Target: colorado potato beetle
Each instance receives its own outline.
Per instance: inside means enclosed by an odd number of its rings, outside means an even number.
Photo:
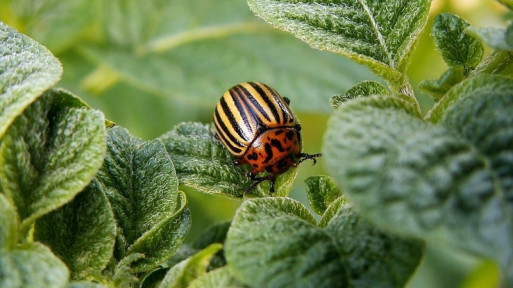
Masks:
[[[274,193],[274,185],[277,175],[286,171],[291,167],[295,167],[305,160],[312,159],[316,163],[316,158],[322,154],[310,154],[302,153],[301,129],[289,107],[290,100],[282,97],[272,88],[262,83],[256,82],[245,82],[234,86],[223,94],[214,111],[214,119],[216,136],[236,159],[235,164],[239,165],[248,164],[252,167],[249,176],[254,182],[244,193],[251,191],[256,185],[265,180],[270,180],[270,195]],[[257,177],[259,172],[268,172],[267,176]]]

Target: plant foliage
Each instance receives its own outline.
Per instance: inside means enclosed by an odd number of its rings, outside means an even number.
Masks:
[[[335,53],[320,54],[260,21],[254,19],[240,2],[230,1],[232,10],[204,3],[209,13],[199,13],[189,1],[94,1],[108,6],[100,14],[88,9],[89,1],[45,1],[31,11],[24,0],[0,5],[17,15],[25,32],[35,34],[55,52],[63,53],[95,28],[101,31],[103,45],[83,45],[78,52],[98,66],[83,85],[98,84],[98,91],[122,81],[134,85],[117,86],[120,92],[135,91],[212,105],[222,93],[211,93],[216,84],[239,78],[248,65],[255,69],[245,75],[264,75],[273,80],[307,79],[284,90],[299,97],[290,105],[305,111],[333,109],[324,138],[323,153],[328,175],[310,176],[305,181],[306,198],[314,216],[304,204],[288,197],[297,172],[296,166],[278,176],[274,196],[269,198],[269,180],[248,191],[253,182],[248,176],[248,167],[234,164],[234,158],[216,137],[211,123],[188,122],[180,118],[191,111],[174,104],[171,116],[182,121],[158,138],[143,141],[67,90],[56,86],[63,72],[60,62],[47,48],[0,21],[0,287],[8,287],[306,287],[404,287],[415,273],[427,247],[439,245],[498,264],[502,287],[513,285],[513,76],[513,24],[503,28],[480,28],[453,14],[436,15],[430,35],[448,68],[438,79],[422,81],[421,86],[436,102],[424,117],[407,74],[412,52],[429,14],[430,0],[347,1],[343,0],[247,0],[251,10],[274,27],[285,30],[315,48]],[[191,188],[202,193],[243,200],[232,219],[206,228],[196,241],[184,243],[193,222],[187,196]],[[338,61],[341,54],[372,70],[377,76],[351,74]],[[327,100],[345,85],[340,82],[343,76],[360,83]],[[46,13],[53,9],[89,12],[48,17]],[[48,32],[39,22],[43,17],[56,29]],[[501,4],[512,10],[512,1],[500,0]],[[320,86],[311,94],[310,86]],[[303,55],[304,62],[294,60]]]

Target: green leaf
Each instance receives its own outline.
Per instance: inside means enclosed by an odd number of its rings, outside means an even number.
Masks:
[[[98,283],[82,281],[73,281],[75,282],[71,282],[65,287],[68,288],[105,288],[105,286]]]
[[[336,248],[328,234],[315,226],[315,221],[313,217],[303,205],[289,198],[275,197],[246,200],[237,211],[227,236],[225,244],[225,253],[230,269],[238,279],[254,287],[344,287],[344,283],[347,283],[345,268],[341,266]]]
[[[368,66],[376,73],[392,83],[398,92],[405,82],[405,73],[410,57],[412,47],[421,29],[425,25],[430,4],[430,0],[422,0],[408,1],[404,0],[386,1],[322,1],[318,0],[310,1],[255,0],[249,0],[248,4],[255,13],[277,28],[287,31],[316,48],[341,54]]]
[[[513,54],[507,51],[499,50],[494,50],[486,56],[476,68],[471,72],[469,76],[474,76],[482,74],[498,74],[513,77]]]
[[[118,226],[115,254],[116,259],[120,260],[128,256],[132,253],[143,254],[144,258],[132,263],[132,267],[136,272],[149,271],[171,256],[183,240],[190,225],[190,213],[186,206],[185,195],[178,191],[178,181],[174,166],[161,141],[157,140],[144,142],[131,136],[124,128],[115,127],[108,130],[108,137],[107,141],[108,151],[104,164],[98,173],[97,177],[111,204]]]
[[[441,124],[459,134],[481,153],[487,160],[487,165],[494,173],[495,185],[499,184],[500,188],[495,186],[496,191],[501,191],[505,198],[501,200],[508,203],[513,210],[513,201],[509,200],[513,195],[513,148],[511,144],[513,140],[513,119],[511,112],[513,108],[513,80],[508,77],[496,75],[479,75],[468,80],[449,92],[448,98],[454,101],[447,101]]]
[[[169,5],[170,1],[159,0],[147,1],[143,2],[135,0],[101,0],[101,18],[100,16],[102,26],[109,41],[117,45],[132,46],[139,45],[150,39],[162,17],[164,16],[162,11]]]
[[[508,43],[509,40],[507,38],[508,34],[506,30],[501,28],[481,28],[469,26],[466,30],[466,32],[480,39],[485,43],[492,48],[499,50],[508,51],[513,51],[513,44]]]
[[[244,0],[225,0],[221,6],[217,1],[204,0],[166,1],[166,6],[155,13],[150,11],[158,5],[134,1],[129,1],[133,8],[116,11],[129,5],[116,4],[128,1],[108,1],[107,7],[117,6],[121,8],[104,9],[108,19],[106,25],[116,25],[116,42],[129,43],[140,37],[147,42],[138,42],[137,47],[118,47],[110,45],[80,48],[81,53],[100,67],[106,67],[110,71],[108,77],[101,77],[97,80],[100,84],[104,79],[112,76],[130,85],[150,93],[179,101],[192,106],[214,110],[215,105],[221,96],[227,89],[240,82],[252,80],[267,83],[292,101],[292,108],[298,111],[320,112],[329,113],[331,110],[328,103],[329,96],[349,88],[356,82],[377,78],[365,67],[334,54],[313,50],[304,43],[287,34],[279,32],[255,17],[248,8]],[[100,86],[93,82],[89,86],[96,87]],[[153,25],[154,29],[146,29]]]
[[[460,65],[456,66],[450,66],[442,75],[439,79],[435,80],[427,80],[420,83],[419,88],[428,94],[437,101],[441,99],[447,92],[451,88],[455,85],[460,82],[465,78],[464,71],[464,67]]]
[[[216,243],[224,243],[225,239],[226,239],[226,235],[232,222],[228,221],[224,222],[217,223],[209,227],[201,233],[193,244],[193,248],[198,249],[203,249],[211,244]]]
[[[250,187],[252,182],[247,174],[249,171],[247,167],[235,165],[234,162],[235,159],[223,145],[220,141],[215,138],[215,134],[211,126],[198,123],[183,123],[178,125],[171,131],[160,137],[165,144],[167,150],[176,166],[176,170],[181,182],[186,185],[205,193],[220,195],[235,198],[240,198],[244,196],[244,191]],[[293,168],[279,176],[276,182],[276,191],[274,195],[281,196],[287,195],[297,170]],[[254,189],[250,194],[260,196],[269,196],[269,181],[265,181],[260,184],[258,189]]]
[[[318,227],[313,217],[302,204],[289,198],[262,198],[245,201],[236,213],[226,239],[225,250],[229,268],[236,278],[254,287],[403,287],[422,258],[423,245],[417,241],[405,239],[378,231],[369,223],[358,216],[342,196],[328,207]]]
[[[219,243],[224,244],[228,230],[232,222],[228,221],[229,222],[223,222],[217,223],[209,227],[202,232],[193,243],[192,247],[196,249],[203,249],[208,246],[214,243]],[[226,260],[224,256],[224,251],[222,250],[212,257],[208,270],[212,270],[226,265]]]
[[[61,259],[66,263],[71,272],[71,278],[75,280],[88,279],[100,275],[112,256],[116,233],[116,226],[113,213],[106,197],[97,182],[93,180],[85,190],[76,196],[73,201],[58,209],[38,219],[35,226],[34,239],[45,244]]]
[[[70,1],[48,0],[40,2],[32,0],[7,0],[8,4],[2,8],[9,10],[5,12],[10,14],[16,21],[25,34],[30,35],[37,41],[41,43],[54,53],[58,53],[63,51],[77,42],[94,20],[96,0],[78,0]]]
[[[313,176],[305,179],[306,189],[306,193],[309,203],[312,208],[317,214],[322,215],[334,200],[335,200],[342,195],[336,186],[335,182],[331,177],[327,176]]]
[[[350,272],[350,287],[404,287],[423,257],[423,244],[418,240],[406,239],[381,232],[365,220],[359,217],[354,208],[341,197],[331,204],[320,222],[320,226],[330,233],[341,256],[343,264]]]
[[[438,102],[434,106],[426,115],[426,119],[434,123],[439,123],[452,108],[456,102],[460,102],[464,99],[469,99],[477,97],[484,97],[484,99],[489,99],[493,100],[494,97],[501,98],[510,96],[504,96],[511,93],[512,82],[510,78],[498,75],[488,75],[479,75],[461,82],[457,85]],[[493,122],[485,122],[489,124]],[[489,94],[491,98],[488,97]]]
[[[0,22],[0,127],[0,138],[2,137],[9,126],[17,116],[21,114],[23,110],[40,96],[43,92],[51,87],[60,79],[62,72],[62,68],[59,62],[47,49],[31,39],[23,35],[6,25]]]
[[[195,279],[191,282],[188,288],[217,288],[221,287],[238,288],[249,288],[249,286],[245,285],[235,278],[231,273],[227,267],[223,267],[214,270]]]
[[[14,208],[5,196],[0,192],[0,224],[0,252],[7,250],[9,250],[15,246],[17,242],[17,231],[19,223],[18,216]]]
[[[347,91],[343,94],[334,96],[330,99],[330,105],[335,109],[339,107],[341,103],[358,97],[374,95],[388,95],[389,91],[381,84],[377,82],[373,81],[363,81],[354,86]]]
[[[69,273],[65,264],[58,258],[45,246],[39,243],[27,243],[18,246],[7,252],[0,253],[0,287],[11,288],[21,287],[26,288],[53,287],[57,288],[61,287],[65,287],[68,281]]]
[[[456,66],[461,65],[464,67],[465,73],[476,66],[480,61],[484,53],[484,49],[481,43],[473,37],[465,33],[465,30],[470,24],[462,18],[451,14],[445,13],[436,15],[432,29],[432,34],[434,41],[436,47],[441,54],[445,62],[450,66]]]
[[[207,273],[207,268],[210,264],[210,260],[218,251],[222,249],[222,244],[211,244],[211,245],[176,265],[169,270],[158,288],[187,288],[193,280]]]
[[[127,253],[144,253],[145,257],[133,265],[135,271],[149,271],[173,255],[177,249],[182,243],[190,228],[191,224],[191,214],[187,205],[185,193],[181,192],[179,194],[178,208],[174,214],[170,215],[155,227],[142,236],[128,249]]]
[[[73,197],[87,186],[103,162],[106,147],[105,142],[104,116],[101,112],[85,107],[79,99],[63,90],[49,90],[22,113],[9,128],[0,143],[0,164],[3,168],[0,172],[0,183],[6,196],[13,202],[22,221],[21,228],[22,233],[27,231],[32,223],[38,218],[70,201]]]
[[[450,244],[484,257],[490,257],[501,263],[504,272],[511,280],[513,250],[508,243],[513,241],[511,206],[508,202],[511,194],[511,173],[512,169],[511,152],[511,133],[500,134],[512,129],[511,116],[504,111],[511,110],[512,96],[511,79],[506,77],[485,75],[469,79],[456,86],[439,102],[440,107],[448,107],[452,112],[439,113],[448,119],[443,121],[450,129],[420,120],[392,107],[384,108],[346,104],[329,121],[324,150],[326,165],[340,186],[350,195],[366,217],[378,227],[427,240],[444,240]],[[476,135],[489,152],[460,135]],[[444,102],[445,98],[461,100],[450,104]],[[458,97],[451,96],[458,88],[461,92]],[[493,118],[488,113],[496,113]],[[450,123],[459,123],[451,127]]]

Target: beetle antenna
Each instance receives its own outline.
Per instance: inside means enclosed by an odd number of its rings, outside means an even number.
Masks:
[[[322,153],[311,154],[301,153],[300,155],[300,159],[298,163],[299,164],[306,160],[311,159],[313,160],[313,165],[317,164],[316,163],[316,159],[314,158],[321,157],[322,155]]]

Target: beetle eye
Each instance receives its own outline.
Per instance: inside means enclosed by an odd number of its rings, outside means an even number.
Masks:
[[[302,128],[300,124],[295,124],[294,126],[295,130],[299,132],[299,130],[300,132]]]

